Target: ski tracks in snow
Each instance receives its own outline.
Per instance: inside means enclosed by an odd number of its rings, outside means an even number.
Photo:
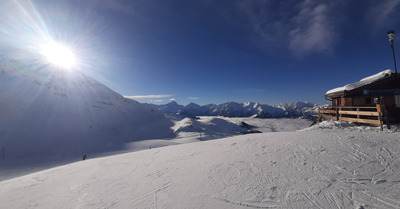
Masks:
[[[312,188],[312,191],[300,191],[312,205],[317,208],[345,208],[349,205],[359,208],[400,208],[399,193],[397,188],[400,186],[398,177],[392,168],[395,163],[396,169],[400,165],[398,162],[398,157],[393,155],[393,151],[391,151],[386,147],[367,137],[356,140],[355,137],[336,135],[337,140],[326,142],[326,146],[322,147],[316,147],[311,144],[307,147],[298,145],[293,152],[294,157],[303,165],[311,164],[312,169],[304,167],[308,174],[316,173],[318,177],[311,180],[312,185],[300,188]],[[372,146],[382,146],[378,152],[373,152]],[[299,173],[303,171],[301,167],[295,167]],[[288,203],[294,203],[292,198]],[[381,190],[387,190],[384,192],[377,192]],[[335,152],[342,149],[341,153]],[[362,203],[368,203],[366,206]]]
[[[252,158],[234,161],[227,163],[215,164],[210,170],[209,176],[211,189],[217,191],[214,199],[234,205],[256,208],[285,208],[289,207],[334,208],[381,208],[400,208],[399,193],[398,189],[400,185],[399,174],[394,172],[400,167],[398,151],[394,151],[391,147],[368,135],[363,137],[353,137],[345,134],[341,135],[334,132],[333,140],[314,144],[316,137],[310,136],[309,141],[302,141],[298,143],[294,140],[276,149],[270,144],[263,145],[258,153],[253,153]],[[234,190],[240,190],[242,195],[238,196]],[[216,179],[216,176],[224,176],[224,178]],[[257,178],[257,182],[248,180]],[[376,146],[382,147],[376,150]]]

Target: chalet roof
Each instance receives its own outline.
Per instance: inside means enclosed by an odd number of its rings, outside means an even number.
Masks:
[[[326,92],[325,97],[326,98],[330,98],[344,96],[346,92],[349,92],[363,87],[368,85],[385,79],[395,74],[394,72],[389,69],[388,69],[368,77],[364,78],[357,82],[349,84],[346,85],[341,87],[335,88]]]

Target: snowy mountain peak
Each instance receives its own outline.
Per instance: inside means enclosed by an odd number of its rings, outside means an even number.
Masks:
[[[167,106],[176,106],[179,104],[175,101],[170,101],[170,102],[165,105]]]
[[[309,102],[295,102],[291,104],[282,104],[273,106],[269,105],[251,102],[242,103],[232,102],[232,101],[217,105],[213,104],[203,105],[202,106],[195,103],[191,103],[185,106],[174,103],[174,105],[167,104],[165,105],[160,105],[146,104],[148,108],[157,109],[159,112],[167,114],[176,114],[187,117],[204,116],[214,116],[237,117],[248,117],[271,118],[279,118],[286,117],[290,118],[295,117],[312,117],[317,114],[316,109],[317,105]],[[172,106],[175,108],[170,108]]]
[[[170,128],[172,122],[166,119],[164,115],[146,110],[141,104],[133,100],[127,99],[100,83],[79,71],[70,72],[62,71],[52,65],[37,65],[33,60],[19,60],[3,58],[0,63],[0,131],[0,144],[8,149],[10,155],[21,155],[26,156],[33,152],[47,155],[51,146],[54,152],[72,152],[81,153],[94,148],[99,149],[106,149],[109,144],[116,144],[128,141],[150,138],[164,137],[173,134]],[[154,132],[155,128],[159,131]]]
[[[192,102],[193,103],[190,103],[183,108],[188,109],[200,108],[200,105],[197,104]]]

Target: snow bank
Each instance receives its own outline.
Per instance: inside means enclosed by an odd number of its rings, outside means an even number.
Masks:
[[[305,131],[327,129],[335,130],[339,131],[360,132],[364,132],[371,131],[379,133],[383,133],[382,132],[379,126],[367,125],[358,125],[354,123],[350,122],[332,120],[329,120],[318,123],[311,127],[300,130],[301,131]],[[383,132],[391,133],[398,132],[400,127],[399,125],[392,125],[391,124],[390,129],[385,125],[383,125],[384,130]]]

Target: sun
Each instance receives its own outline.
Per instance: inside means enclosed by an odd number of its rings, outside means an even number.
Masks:
[[[67,46],[60,43],[55,42],[51,42],[41,47],[40,53],[46,58],[48,62],[53,64],[61,68],[66,69],[71,69],[76,66],[76,58],[72,50]]]

